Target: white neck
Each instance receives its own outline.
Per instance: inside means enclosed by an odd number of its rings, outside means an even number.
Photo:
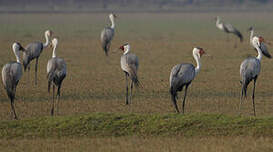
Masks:
[[[261,50],[260,49],[256,44],[255,47],[258,52],[258,56],[256,57],[260,62],[261,60],[263,55]]]
[[[127,48],[125,48],[125,50],[123,54],[125,55],[125,54],[129,53],[130,50]]]
[[[54,45],[53,48],[52,58],[55,58],[56,56],[56,49],[57,45]]]
[[[114,18],[112,17],[110,17],[111,24],[111,28],[114,29],[115,27]]]
[[[250,43],[252,43],[254,32],[254,30],[251,30],[250,33]]]
[[[196,60],[197,66],[195,68],[195,74],[198,74],[200,70],[201,66],[201,64],[199,56],[197,54],[193,54],[194,59]]]
[[[16,60],[19,64],[20,62],[20,54],[19,50],[13,50],[14,54],[15,54]]]
[[[49,35],[48,37],[47,33],[45,33],[45,37],[46,41],[47,42],[43,43],[43,47],[46,48],[49,44]]]

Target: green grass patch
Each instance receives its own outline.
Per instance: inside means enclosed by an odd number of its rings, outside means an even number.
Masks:
[[[217,114],[192,114],[188,115],[174,114],[150,114],[152,115],[144,114],[124,114],[102,113],[94,113],[87,115],[67,116],[47,117],[15,121],[16,120],[8,121],[0,121],[0,138],[35,137],[57,137],[70,136],[77,137],[86,136],[91,137],[96,136],[128,136],[132,135],[143,136],[171,136],[175,135],[184,136],[254,136],[273,136],[273,117],[263,117],[255,118],[251,117],[229,116]]]

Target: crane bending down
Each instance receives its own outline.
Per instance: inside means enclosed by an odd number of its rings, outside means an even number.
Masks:
[[[193,64],[185,63],[179,64],[173,67],[170,74],[170,89],[171,99],[175,108],[177,113],[179,113],[179,110],[177,104],[177,92],[179,92],[183,90],[183,89],[185,85],[185,92],[183,101],[182,106],[182,112],[184,115],[184,109],[188,86],[190,85],[192,81],[198,73],[200,71],[201,65],[200,59],[201,57],[205,52],[202,48],[197,47],[193,49],[193,56],[196,61],[197,65],[195,68]]]
[[[14,118],[14,119],[18,119],[18,118],[15,111],[14,102],[16,90],[17,84],[18,86],[19,81],[22,76],[22,66],[20,62],[20,52],[18,51],[25,51],[25,50],[21,45],[20,43],[16,42],[14,44],[13,42],[12,48],[16,58],[16,61],[13,61],[6,64],[4,66],[2,69],[2,78],[3,84],[11,103],[11,108],[13,112]]]
[[[30,62],[35,59],[36,59],[35,70],[35,85],[37,85],[37,79],[38,61],[40,56],[44,48],[48,47],[49,43],[49,38],[52,36],[53,32],[49,30],[48,30],[46,31],[45,32],[45,37],[46,41],[45,43],[39,42],[33,42],[27,45],[26,47],[26,51],[23,52],[23,62],[24,70],[25,72],[28,68],[28,72],[30,72]]]
[[[110,15],[109,13],[109,18],[111,22],[111,26],[106,27],[102,30],[101,35],[101,42],[102,48],[104,51],[106,56],[108,56],[108,54],[110,47],[111,42],[114,36],[115,30],[114,32],[115,27],[115,23],[114,20],[117,16],[115,14],[111,13]]]
[[[137,87],[138,87],[140,83],[137,76],[137,72],[139,64],[138,58],[135,54],[129,53],[130,51],[130,45],[127,43],[123,45],[118,49],[120,49],[124,52],[122,56],[121,57],[121,69],[124,71],[126,80],[126,99],[125,97],[126,104],[129,104],[128,93],[128,76],[131,80],[131,84],[130,97],[130,103],[132,102],[132,98],[133,84]]]
[[[255,94],[255,89],[256,81],[259,75],[261,68],[261,60],[263,55],[269,58],[271,58],[271,56],[267,50],[261,48],[261,44],[262,44],[264,39],[261,37],[253,37],[252,42],[253,45],[258,53],[258,56],[256,57],[250,57],[246,59],[241,63],[240,68],[241,84],[242,84],[240,104],[239,106],[239,110],[241,109],[241,105],[243,101],[243,99],[242,98],[247,96],[247,88],[249,83],[253,80],[254,82],[253,90],[252,95],[253,108],[254,116],[256,116],[255,107],[255,100],[254,102]]]
[[[243,42],[243,37],[241,33],[234,27],[230,24],[229,23],[225,23],[221,22],[221,20],[219,16],[217,16],[216,19],[216,27],[221,30],[229,34],[230,33],[234,34],[238,37],[239,37],[241,42]]]
[[[48,61],[47,68],[48,87],[48,92],[50,92],[51,84],[53,81],[52,102],[51,114],[53,117],[54,113],[55,101],[54,102],[55,94],[55,85],[57,88],[57,96],[56,109],[58,112],[58,105],[60,97],[60,91],[62,83],[67,74],[66,65],[65,61],[63,59],[56,56],[56,48],[58,43],[58,39],[56,38],[55,37],[52,41],[51,45],[53,46],[53,51],[52,58]]]

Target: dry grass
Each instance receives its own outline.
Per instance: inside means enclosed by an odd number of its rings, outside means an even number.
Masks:
[[[269,18],[273,17],[271,13],[240,13],[218,14],[241,30],[246,40],[234,50],[233,46],[235,38],[230,36],[231,41],[226,42],[226,34],[216,29],[214,22],[215,13],[148,14],[144,13],[136,13],[134,14],[120,14],[117,23],[116,35],[112,44],[112,48],[116,48],[125,42],[131,43],[132,52],[138,55],[140,60],[139,78],[145,88],[135,91],[132,105],[128,106],[124,105],[125,86],[124,75],[120,68],[119,62],[121,53],[111,54],[109,58],[105,57],[99,45],[99,40],[100,31],[108,21],[107,14],[0,14],[0,44],[1,48],[0,55],[0,65],[2,66],[9,61],[14,60],[14,56],[11,50],[11,45],[15,40],[21,42],[24,46],[30,42],[43,39],[43,31],[51,28],[60,39],[57,51],[57,55],[65,59],[68,66],[68,74],[63,84],[59,115],[68,115],[83,114],[95,112],[128,113],[174,113],[168,92],[169,85],[168,81],[171,68],[176,64],[183,62],[194,62],[192,55],[192,48],[196,46],[202,47],[213,57],[202,57],[203,65],[201,71],[192,84],[189,90],[186,106],[186,113],[214,113],[232,115],[237,115],[240,91],[239,76],[239,65],[248,55],[256,55],[255,51],[250,47],[246,30],[249,26],[254,25],[258,33],[264,36],[266,40],[272,41],[273,23]],[[86,151],[91,149],[95,151],[154,151],[179,151],[183,150],[192,151],[233,151],[240,149],[244,151],[272,151],[272,139],[265,138],[223,137],[193,138],[175,137],[171,138],[149,137],[143,139],[139,137],[122,137],[120,138],[89,138],[72,139],[68,138],[54,139],[29,139],[1,140],[1,147],[8,151]],[[34,66],[32,62],[31,73],[31,82],[27,81],[27,73],[24,73],[23,77],[18,86],[17,91],[16,109],[20,119],[48,116],[50,107],[50,96],[47,92],[46,71],[46,64],[52,53],[51,49],[46,49],[40,58],[39,65],[38,86],[34,86]],[[272,77],[273,73],[271,60],[264,58],[262,62],[262,71],[257,83],[256,98],[257,116],[272,116],[273,85]],[[0,120],[11,120],[10,104],[2,86],[0,92]],[[252,107],[250,99],[243,106],[242,113],[246,116],[252,115]]]
[[[123,137],[101,138],[65,138],[33,139],[0,140],[0,146],[2,150],[7,152],[22,151],[34,152],[39,151],[43,152],[50,151],[72,151],[78,152],[91,151],[102,152],[106,151],[119,152],[137,152],[141,151],[150,152],[176,152],[180,151],[197,152],[201,151],[204,152],[229,152],[233,151],[250,152],[269,152],[273,150],[272,139],[268,138],[239,137],[201,137],[203,138],[196,137],[192,138],[176,137],[168,137],[164,138],[154,137],[137,137],[133,136],[131,137]]]
[[[239,76],[239,66],[243,59],[249,55],[256,55],[248,43],[248,34],[245,29],[254,24],[258,32],[268,40],[273,40],[270,36],[273,22],[265,20],[273,15],[264,13],[256,14],[243,13],[233,14],[219,14],[241,30],[245,37],[244,43],[238,45],[237,49],[233,48],[234,37],[230,37],[231,41],[226,43],[226,34],[216,29],[213,18],[215,14],[186,13],[182,14],[119,14],[120,17],[117,22],[116,36],[112,44],[112,48],[116,48],[125,42],[131,42],[132,51],[138,55],[140,59],[139,77],[145,88],[136,90],[132,106],[124,106],[125,85],[124,76],[119,64],[121,53],[111,54],[109,58],[105,57],[99,45],[99,33],[108,21],[106,14],[40,14],[36,15],[32,14],[6,14],[0,15],[2,29],[0,35],[1,55],[0,66],[15,58],[11,50],[11,43],[16,40],[25,45],[34,40],[44,40],[43,31],[50,28],[61,39],[57,50],[57,55],[65,59],[68,66],[68,75],[63,84],[62,95],[62,100],[60,104],[60,115],[70,115],[94,112],[147,113],[170,113],[174,112],[168,92],[169,86],[168,82],[170,70],[174,65],[183,62],[194,62],[192,55],[192,48],[196,46],[202,46],[213,57],[202,57],[203,66],[200,73],[190,87],[186,107],[187,113],[221,113],[231,115],[237,115],[240,91]],[[27,79],[28,74],[24,73],[23,77],[18,86],[17,93],[16,108],[21,119],[49,115],[50,102],[46,102],[51,99],[47,92],[46,71],[46,64],[52,52],[49,48],[42,53],[39,63],[38,87],[34,85],[34,63],[32,63],[31,84]],[[265,58],[262,62],[262,72],[257,84],[257,116],[268,116],[272,115],[272,80],[271,60]],[[10,112],[10,106],[3,88],[1,87],[0,102],[0,119],[11,119]],[[243,114],[247,116],[253,114],[250,101],[244,103]]]

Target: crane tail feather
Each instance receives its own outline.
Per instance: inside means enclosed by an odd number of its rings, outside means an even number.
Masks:
[[[241,33],[237,30],[233,33],[236,35],[240,38],[240,42],[243,42],[243,37]]]

